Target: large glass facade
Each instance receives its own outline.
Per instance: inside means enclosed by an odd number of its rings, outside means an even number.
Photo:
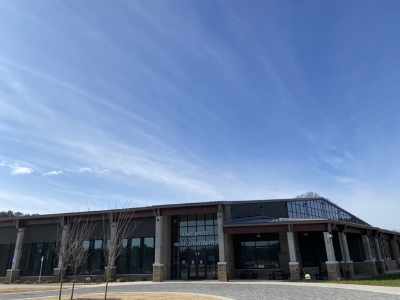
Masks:
[[[105,266],[104,251],[105,244],[103,240],[99,239],[94,240],[88,240],[83,242],[83,246],[86,251],[88,251],[87,258],[83,264],[79,272],[80,274],[91,275],[96,275],[103,274]]]
[[[122,274],[148,274],[152,273],[152,267],[154,260],[154,237],[140,237],[136,238],[128,239],[123,240],[123,247],[122,252],[119,257],[117,261],[117,273]]]
[[[57,257],[56,242],[38,242],[36,243],[27,243],[23,244],[21,260],[21,265],[20,269],[21,271],[21,275],[36,276],[40,274],[41,261],[43,258],[42,275],[53,275],[53,268],[55,268],[57,263]]]
[[[0,276],[5,276],[6,274],[6,270],[11,268],[11,265],[13,256],[14,248],[14,244],[0,244]]]
[[[210,214],[208,215],[199,215],[181,216],[173,217],[172,222],[172,279],[215,279],[217,276],[218,249],[217,228],[216,214]]]
[[[259,234],[257,235],[240,235],[235,238],[235,257],[236,259],[235,263],[237,269],[276,269],[280,268],[279,258],[280,248],[279,234]]]
[[[308,219],[325,219],[341,221],[367,225],[365,222],[355,217],[349,213],[341,209],[327,201],[323,199],[298,199],[300,200],[290,201],[287,202],[288,210],[288,214],[289,218]]]

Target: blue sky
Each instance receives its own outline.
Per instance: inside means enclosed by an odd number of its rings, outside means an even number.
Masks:
[[[43,213],[108,208],[127,204],[131,206],[193,201],[256,199],[294,196],[309,191],[318,192],[375,225],[399,230],[400,134],[400,49],[398,12],[400,7],[399,1],[188,1],[16,1],[0,1],[0,209]]]

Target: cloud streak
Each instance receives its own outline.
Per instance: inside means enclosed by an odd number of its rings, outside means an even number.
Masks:
[[[58,176],[64,174],[64,171],[60,170],[52,170],[54,171],[49,171],[42,174],[44,176]]]
[[[33,169],[29,167],[19,166],[15,166],[10,169],[12,169],[11,172],[12,175],[28,175],[33,173],[34,171]]]

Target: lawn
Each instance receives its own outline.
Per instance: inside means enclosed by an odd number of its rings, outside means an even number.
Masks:
[[[395,274],[397,275],[387,275],[371,279],[348,280],[336,281],[333,282],[335,283],[353,284],[366,285],[381,286],[396,287],[400,287],[400,274]]]

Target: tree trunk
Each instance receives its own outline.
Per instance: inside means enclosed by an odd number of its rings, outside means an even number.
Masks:
[[[108,286],[109,283],[107,279],[106,283],[105,290],[104,300],[107,300]]]
[[[70,300],[73,300],[74,293],[75,283],[76,277],[73,281],[72,287]]]
[[[60,282],[59,295],[58,299],[61,300],[62,295],[63,279],[63,275],[61,271],[60,278]]]

